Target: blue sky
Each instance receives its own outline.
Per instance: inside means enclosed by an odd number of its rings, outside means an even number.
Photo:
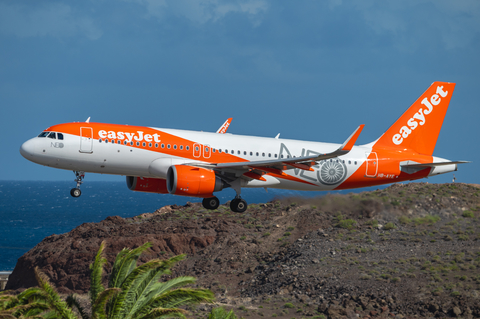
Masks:
[[[91,116],[91,121],[210,131],[215,131],[229,116],[234,118],[229,133],[273,137],[279,133],[285,138],[342,143],[359,124],[367,124],[358,141],[361,145],[376,140],[435,80],[457,83],[434,155],[454,160],[470,160],[474,163],[462,165],[455,175],[459,182],[480,183],[480,173],[477,166],[480,161],[478,122],[480,118],[479,96],[480,72],[480,4],[479,0],[367,0],[363,1],[317,0],[294,1],[262,0],[229,1],[207,0],[163,0],[9,1],[1,0],[0,6],[0,114],[2,143],[0,180],[73,180],[72,172],[43,167],[25,160],[19,153],[20,144],[53,124],[85,120]],[[86,180],[124,180],[120,177],[87,174]],[[430,182],[451,182],[452,173],[426,180]]]

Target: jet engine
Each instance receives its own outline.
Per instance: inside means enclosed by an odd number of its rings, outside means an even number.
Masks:
[[[168,194],[168,192],[165,179],[149,178],[136,177],[132,176],[127,176],[126,178],[127,186],[130,190],[135,191],[153,193]]]
[[[213,192],[219,191],[228,186],[219,178],[216,176],[213,170],[184,165],[173,165],[168,169],[167,176],[167,188],[169,193],[177,195],[208,198],[209,197],[213,197]]]

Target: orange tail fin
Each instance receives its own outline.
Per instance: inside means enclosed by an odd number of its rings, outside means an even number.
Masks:
[[[432,155],[434,150],[441,127],[448,108],[453,91],[456,83],[442,82],[434,82],[386,132],[375,142],[374,147],[387,148],[394,148],[409,149],[421,154],[428,155]]]

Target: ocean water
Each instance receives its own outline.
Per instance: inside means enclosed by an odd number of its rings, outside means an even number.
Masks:
[[[184,197],[167,194],[155,194],[135,192],[129,190],[124,182],[85,182],[82,186],[82,195],[78,198],[72,198],[69,193],[70,189],[76,185],[71,181],[0,181],[0,271],[10,271],[14,268],[18,258],[32,248],[46,237],[55,234],[65,233],[84,223],[98,222],[110,216],[132,217],[143,213],[152,212],[161,207],[174,204],[183,205],[188,201],[200,203],[201,199]],[[269,189],[268,193],[263,189],[242,189],[242,197],[249,203],[265,203],[277,197],[300,195],[311,196],[317,196],[325,193],[315,192],[301,192]],[[233,198],[236,194],[231,188],[216,193],[222,204]]]

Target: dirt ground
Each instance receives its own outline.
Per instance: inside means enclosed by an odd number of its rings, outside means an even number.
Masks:
[[[36,264],[42,268],[63,293],[85,292],[88,287],[88,267],[101,240],[106,240],[109,262],[123,246],[134,247],[150,240],[154,246],[143,261],[187,252],[188,258],[174,268],[173,276],[190,275],[198,278],[197,286],[206,287],[215,292],[218,304],[234,310],[238,317],[251,318],[271,317],[290,318],[480,318],[480,190],[476,185],[412,183],[394,185],[382,190],[343,195],[327,195],[317,198],[286,198],[263,204],[252,204],[244,214],[232,213],[226,204],[213,211],[204,210],[200,204],[164,207],[153,213],[126,219],[113,217],[96,224],[84,224],[67,234],[48,237],[19,260],[7,288],[16,289],[32,285],[28,273]],[[204,318],[213,305],[202,305],[189,309],[192,317]]]

